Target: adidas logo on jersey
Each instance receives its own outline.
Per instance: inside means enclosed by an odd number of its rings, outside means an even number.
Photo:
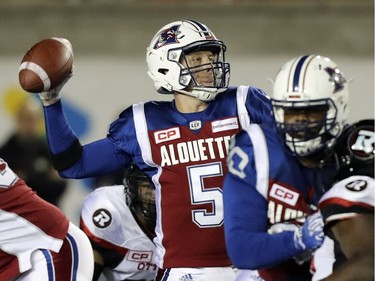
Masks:
[[[187,274],[179,278],[179,281],[194,281],[194,280],[191,274]]]

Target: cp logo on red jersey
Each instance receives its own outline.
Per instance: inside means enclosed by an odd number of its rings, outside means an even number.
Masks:
[[[177,139],[181,137],[179,128],[177,127],[169,129],[166,130],[158,131],[154,133],[155,141],[157,143],[159,143],[172,140]]]
[[[295,206],[299,197],[299,195],[298,193],[286,188],[282,186],[277,184],[273,184],[270,192],[270,196],[278,200],[286,203],[292,206]]]

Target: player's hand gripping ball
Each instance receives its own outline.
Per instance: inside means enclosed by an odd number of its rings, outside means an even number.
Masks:
[[[71,43],[66,38],[52,38],[45,39],[37,43],[28,50],[21,62],[19,70],[19,83],[24,90],[31,93],[37,93],[46,92],[52,90],[65,81],[68,76],[72,75],[73,67],[73,52]]]

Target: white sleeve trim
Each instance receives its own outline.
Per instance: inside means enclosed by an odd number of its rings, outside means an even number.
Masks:
[[[348,213],[338,214],[332,215],[326,218],[326,223],[328,223],[334,221],[338,221],[348,219],[350,219],[354,217],[359,215],[360,214],[356,213],[351,212],[353,213]]]

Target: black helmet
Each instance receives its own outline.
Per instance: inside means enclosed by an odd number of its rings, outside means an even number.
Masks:
[[[138,223],[143,230],[151,239],[155,237],[156,213],[154,190],[153,186],[147,175],[142,172],[135,164],[131,164],[125,171],[124,180],[126,202],[133,214]]]
[[[374,145],[374,119],[365,119],[346,127],[338,139],[334,149],[336,155],[339,162],[339,170],[336,176],[337,181],[348,177],[352,175],[365,175],[374,178],[374,152],[375,154]]]

